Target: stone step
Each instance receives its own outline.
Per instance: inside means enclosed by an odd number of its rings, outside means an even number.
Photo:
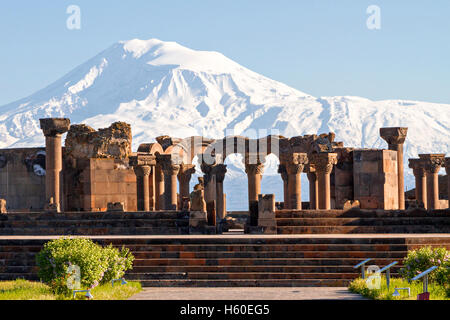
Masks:
[[[299,251],[304,252],[313,251],[311,252],[324,251],[405,251],[422,247],[424,244],[292,244],[288,245],[276,244],[259,244],[226,245],[222,244],[194,245],[177,245],[173,244],[163,245],[147,245],[126,245],[125,247],[134,252],[146,251],[161,252],[201,252],[205,251],[234,252],[245,252],[249,251],[254,252],[270,252],[274,251],[281,252],[294,252]],[[447,241],[443,240],[438,243],[431,244],[427,244],[427,246],[437,247],[444,246],[450,247],[450,238]],[[0,253],[2,249],[0,246]]]
[[[200,266],[189,266],[165,265],[163,266],[135,266],[127,273],[139,274],[156,273],[160,274],[165,273],[174,273],[178,274],[187,273],[269,273],[281,273],[285,274],[294,273],[321,273],[340,274],[345,273],[358,275],[361,269],[354,269],[352,265],[266,265],[254,265],[238,266],[228,265]],[[19,265],[0,266],[0,274],[11,274],[13,279],[15,275],[21,274],[37,275],[38,269],[37,265],[27,266]],[[392,273],[396,273],[403,265],[399,264],[390,269]],[[388,264],[379,264],[380,268]],[[390,263],[395,260],[389,260]]]
[[[110,238],[106,237],[93,239],[93,241],[103,245],[107,245],[112,244],[121,248],[121,245],[145,248],[145,246],[163,248],[183,248],[200,247],[205,248],[218,247],[239,248],[239,250],[248,246],[255,248],[260,248],[273,247],[280,251],[286,250],[281,248],[304,248],[304,246],[317,246],[317,248],[324,248],[327,246],[349,246],[353,245],[376,246],[386,250],[387,246],[406,246],[437,245],[450,244],[450,237],[445,237],[438,235],[413,237],[334,237],[330,236],[318,237],[251,237],[246,236],[242,237],[219,237],[215,236],[191,237],[186,236],[170,238],[171,239],[154,237],[148,238]],[[0,251],[3,248],[31,248],[35,250],[51,240],[47,239],[0,239]]]
[[[34,259],[0,259],[0,268],[8,266],[36,266],[36,260]]]
[[[38,268],[36,264],[27,266],[26,265],[22,265],[18,263],[14,265],[0,266],[0,273],[11,274],[37,274],[38,272]]]
[[[210,279],[219,280],[223,279],[224,280],[228,279],[232,280],[237,279],[312,279],[349,279],[351,280],[356,278],[360,275],[357,273],[275,273],[263,272],[257,273],[243,272],[229,273],[209,272],[211,273],[203,272],[185,272],[175,273],[168,272],[164,273],[130,273],[126,274],[126,278],[130,280],[158,280],[181,279],[192,279],[205,280]],[[391,273],[391,276],[395,276],[398,274]]]
[[[396,233],[450,233],[450,225],[397,225],[393,226],[281,226],[277,227],[277,233],[280,234],[350,234],[375,234],[385,233],[389,234]]]
[[[390,252],[364,251],[316,251],[318,252],[311,251],[305,252],[297,251],[291,252],[287,251],[255,252],[250,251],[246,252],[223,252],[219,251],[185,252],[177,252],[151,251],[149,252],[143,251],[132,252],[136,259],[163,259],[167,258],[174,259],[225,259],[244,258],[248,259],[253,258],[306,258],[353,258],[357,259],[378,258],[388,258],[401,259],[408,253],[405,251]],[[17,256],[9,255],[8,254],[7,258],[13,259]],[[0,259],[3,257],[0,253]]]
[[[362,261],[360,258],[266,258],[268,259],[260,258],[239,258],[217,259],[184,259],[181,258],[177,259],[134,259],[134,266],[234,266],[241,266],[264,265],[262,266],[279,265],[293,266],[302,265],[308,266],[317,265],[355,265]],[[393,261],[389,258],[376,258],[371,261],[372,264],[382,265],[386,265]]]
[[[90,227],[144,227],[142,226],[151,227],[164,227],[189,226],[189,220],[185,219],[113,219],[102,219],[100,220],[17,220],[0,222],[0,229],[17,228],[66,228],[81,227],[85,228]]]
[[[171,244],[163,245],[150,245],[144,244],[142,245],[126,245],[125,247],[134,252],[146,251],[161,252],[201,252],[205,251],[209,252],[213,251],[222,252],[270,252],[274,251],[281,252],[295,252],[299,251],[303,252],[332,251],[408,251],[406,250],[413,245],[399,244],[292,244],[288,245],[276,244],[238,244],[230,245],[220,244],[192,245],[188,244],[182,245]],[[432,246],[438,246],[436,243]],[[2,247],[0,247],[0,252],[2,251]]]
[[[259,244],[226,245],[222,244],[196,245],[176,245],[172,244],[162,245],[150,245],[145,244],[141,245],[125,245],[125,247],[136,253],[143,251],[144,252],[216,252],[295,252],[339,251],[403,251],[407,251],[408,248],[417,248],[424,245],[418,244],[416,245],[412,244],[408,245],[404,244],[355,244],[307,244],[289,245],[289,246],[277,244]],[[12,245],[0,245],[0,253],[37,253],[42,249],[42,245],[26,245],[22,246]],[[444,243],[429,245],[436,247],[446,244]],[[123,246],[116,245],[117,249]],[[450,245],[449,239],[448,245]]]
[[[450,216],[446,218],[436,217],[415,217],[377,218],[301,218],[277,218],[277,226],[281,227],[282,226],[400,226],[433,225],[446,226],[450,228]]]
[[[38,278],[37,273],[0,273],[0,281],[10,281],[20,279],[22,279],[34,281],[39,281],[39,276]]]
[[[145,227],[109,227],[105,226],[103,227],[86,227],[88,228],[80,227],[56,228],[42,227],[44,228],[4,228],[0,229],[0,235],[73,235],[82,235],[86,236],[91,235],[164,235],[189,234],[189,227],[170,227],[172,228],[164,227],[159,228]]]
[[[142,287],[322,287],[345,287],[349,285],[350,280],[340,279],[282,279],[273,280],[269,279],[263,280],[232,280],[226,279],[228,280],[145,280],[141,281]]]
[[[276,211],[276,217],[279,218],[393,218],[400,217],[398,218],[413,217],[450,217],[450,209],[438,210],[433,210],[433,212],[418,209],[410,211],[395,211],[373,210],[363,210],[357,209],[348,211],[338,210],[302,210],[298,211],[288,210],[282,210]]]
[[[426,237],[416,237],[409,239],[402,237],[396,237],[388,238],[382,237],[378,238],[374,237],[333,237],[328,235],[323,237],[281,237],[277,236],[273,237],[225,237],[182,237],[169,239],[157,238],[145,239],[147,238],[133,239],[122,238],[120,239],[96,239],[95,241],[100,243],[107,244],[111,243],[114,245],[201,245],[227,245],[231,246],[238,245],[288,245],[311,244],[315,245],[324,244],[330,245],[335,244],[347,245],[354,244],[365,244],[369,245],[373,244],[404,245],[408,243],[435,243],[450,242],[450,237],[439,237],[437,234],[434,238]]]
[[[189,213],[183,212],[170,211],[170,212],[159,211],[157,212],[128,212],[124,213],[118,212],[115,213],[111,212],[75,212],[53,213],[10,213],[0,216],[0,221],[10,221],[14,220],[25,221],[52,220],[86,220],[117,219],[121,220],[144,219],[148,220],[171,219],[189,219]]]

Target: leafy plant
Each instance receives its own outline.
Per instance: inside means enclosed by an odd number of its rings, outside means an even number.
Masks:
[[[69,294],[70,290],[67,285],[68,275],[68,270],[71,265],[77,265],[80,269],[80,281],[82,289],[91,289],[116,277],[118,278],[123,276],[126,270],[130,269],[134,258],[128,250],[123,248],[121,252],[111,245],[105,248],[103,248],[89,239],[77,238],[61,238],[46,243],[41,252],[37,255],[36,259],[39,269],[38,274],[41,280],[50,286],[56,294]]]
[[[406,279],[410,280],[419,274],[430,268],[430,267],[437,266],[438,268],[429,274],[429,278],[430,282],[435,282],[444,286],[448,286],[450,282],[450,252],[445,248],[433,248],[428,246],[415,250],[409,251],[403,262],[404,267],[400,271],[400,275]]]
[[[110,281],[114,279],[122,278],[127,270],[132,269],[134,258],[129,249],[124,247],[120,251],[114,247],[110,244],[109,246],[103,249],[103,251],[108,261],[108,267],[104,275],[103,281]]]

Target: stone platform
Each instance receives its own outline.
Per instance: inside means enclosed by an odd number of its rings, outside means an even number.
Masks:
[[[127,279],[140,281],[145,287],[312,287],[316,286],[337,287],[345,287],[353,279],[359,276],[359,270],[352,269],[354,265],[367,258],[372,258],[371,263],[382,267],[394,261],[400,261],[399,265],[392,269],[393,276],[397,273],[408,250],[427,245],[450,247],[450,234],[368,234],[364,235],[328,234],[315,235],[225,235],[203,236],[188,235],[154,236],[90,236],[93,240],[103,245],[112,244],[119,247],[124,245],[132,251],[135,257],[134,268],[126,274]],[[57,236],[0,236],[0,280],[9,280],[19,278],[37,280],[37,268],[35,264],[35,254],[41,249],[43,244]]]
[[[214,227],[206,226],[206,215],[202,214],[204,221],[195,230],[189,227],[195,217],[193,213],[177,211],[157,211],[155,212],[75,212],[53,213],[9,213],[0,215],[0,235],[155,235],[180,235],[193,233],[208,234],[217,232]],[[368,210],[352,209],[347,211],[341,210],[280,210],[275,212],[273,219],[274,229],[277,234],[360,234],[385,233],[389,234],[404,233],[450,233],[450,209],[440,210],[429,210],[417,209],[402,211]],[[250,222],[249,215],[242,215],[244,221]]]

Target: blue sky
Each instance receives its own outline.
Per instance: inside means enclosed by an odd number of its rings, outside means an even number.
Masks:
[[[46,86],[119,40],[157,38],[167,41],[174,41],[194,49],[219,51],[239,63],[257,72],[315,96],[354,95],[378,100],[395,98],[450,103],[450,0],[421,1],[391,0],[387,1],[375,0],[318,0],[310,1],[288,0],[230,0],[226,1],[212,0],[127,0],[64,1],[46,0],[2,0],[0,4],[0,105],[22,98]],[[365,11],[369,5],[378,5],[381,10],[381,30],[370,30],[365,26],[368,15]],[[67,7],[73,4],[81,7],[81,30],[66,29]]]

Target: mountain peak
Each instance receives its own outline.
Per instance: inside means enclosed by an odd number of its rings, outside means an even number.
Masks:
[[[148,65],[157,66],[175,66],[179,69],[190,70],[200,72],[206,72],[215,74],[232,73],[244,69],[240,65],[229,59],[220,53],[213,51],[206,51],[194,50],[183,46],[175,42],[166,42],[154,38],[146,40],[136,39],[119,42],[124,52],[123,60],[130,56],[135,59],[142,60]]]

